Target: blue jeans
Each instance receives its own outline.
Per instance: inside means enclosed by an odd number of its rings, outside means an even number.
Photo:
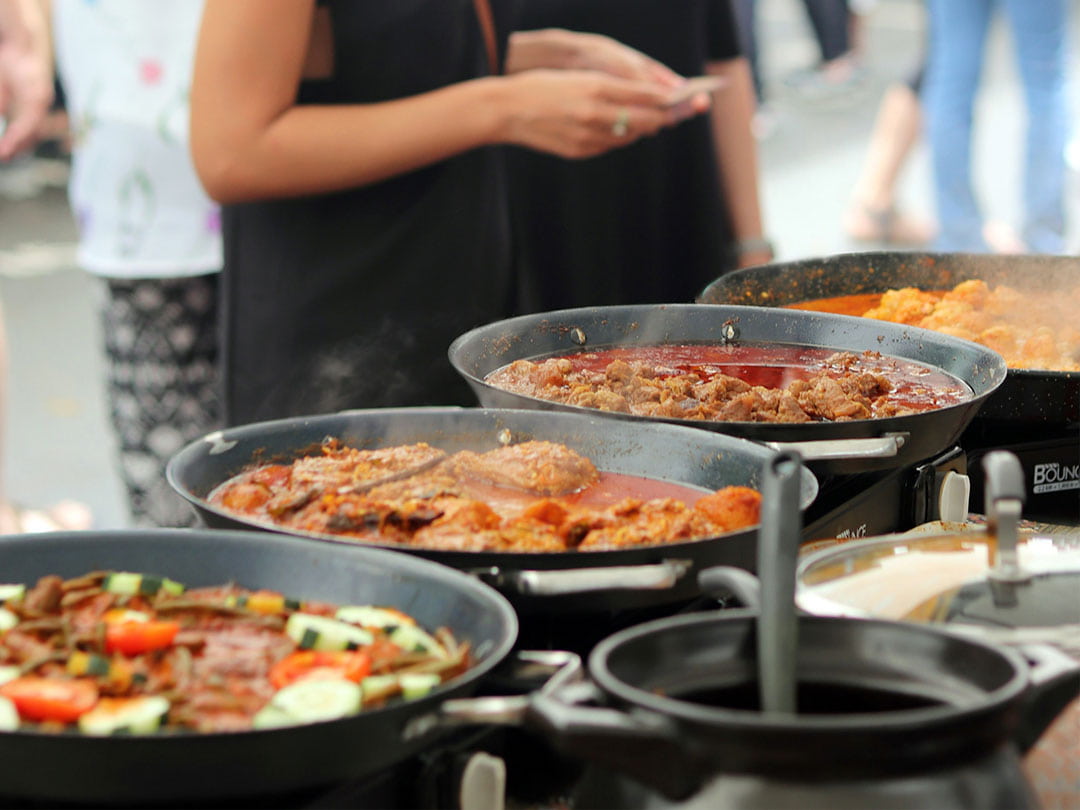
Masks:
[[[935,200],[940,229],[936,250],[984,252],[989,250],[982,236],[982,219],[971,181],[973,106],[983,64],[986,37],[993,12],[999,6],[1006,13],[1015,48],[1027,111],[1027,133],[1023,163],[1021,236],[1031,253],[1060,253],[1064,250],[1065,150],[1068,125],[1065,60],[1067,13],[1065,0],[928,0],[930,45],[922,98],[930,147]]]

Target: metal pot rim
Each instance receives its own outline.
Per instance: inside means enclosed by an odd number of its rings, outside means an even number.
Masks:
[[[1000,711],[1020,697],[1029,686],[1028,666],[1018,652],[1012,649],[918,625],[880,620],[814,616],[800,616],[799,623],[839,623],[869,631],[876,627],[888,628],[896,632],[941,636],[946,635],[960,643],[975,646],[989,654],[999,656],[1014,671],[1007,681],[985,693],[983,698],[963,706],[948,704],[887,712],[829,715],[799,714],[796,719],[770,716],[758,711],[710,707],[657,694],[623,681],[610,670],[606,663],[617,649],[637,639],[656,634],[670,633],[699,625],[717,623],[753,623],[756,613],[748,609],[731,609],[718,612],[693,613],[651,621],[616,633],[600,642],[589,655],[589,674],[603,690],[624,702],[682,721],[734,731],[773,733],[842,733],[871,732],[885,735],[920,729],[940,728],[962,722],[969,717]]]

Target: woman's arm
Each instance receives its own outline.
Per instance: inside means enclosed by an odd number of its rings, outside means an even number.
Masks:
[[[710,62],[706,68],[708,74],[726,78],[726,85],[713,95],[711,124],[721,186],[731,219],[731,224],[736,243],[736,264],[741,267],[770,262],[773,258],[772,248],[764,237],[759,191],[757,149],[751,126],[755,100],[748,62],[743,56],[727,60]]]
[[[41,0],[0,0],[0,118],[6,118],[6,125],[0,129],[0,160],[6,160],[30,146],[37,140],[40,128],[52,103],[54,94],[51,48],[46,14]]]
[[[664,85],[588,71],[568,70],[531,70],[514,75],[480,78],[411,97],[364,105],[295,105],[295,97],[306,66],[318,60],[310,53],[315,9],[314,0],[207,0],[196,57],[191,100],[191,144],[196,167],[209,195],[224,203],[335,191],[381,181],[480,146],[501,143],[521,145],[569,157],[586,157],[617,147],[676,122],[687,113],[666,108]],[[628,134],[613,126],[626,110],[629,118]]]

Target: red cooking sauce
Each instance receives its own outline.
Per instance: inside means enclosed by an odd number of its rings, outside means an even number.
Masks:
[[[883,293],[864,293],[862,294],[852,294],[793,303],[785,305],[783,308],[813,311],[856,316],[861,316],[869,310],[880,306]]]
[[[828,359],[836,354],[836,350],[783,344],[744,344],[694,344],[618,347],[560,356],[570,361],[574,369],[601,372],[615,360],[648,365],[660,377],[691,373],[705,381],[722,374],[738,378],[751,385],[769,388],[781,388],[799,379],[807,379],[830,369]],[[939,369],[902,358],[888,356],[866,357],[860,354],[851,372],[867,371],[884,374],[895,387],[889,395],[890,401],[920,411],[949,406],[970,399],[974,392],[964,381]]]

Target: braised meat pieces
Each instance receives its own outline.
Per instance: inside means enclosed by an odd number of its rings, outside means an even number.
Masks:
[[[654,498],[646,493],[653,481],[599,472],[591,461],[562,444],[532,440],[482,453],[467,451],[449,454],[423,443],[375,450],[360,450],[329,440],[320,455],[301,458],[289,465],[267,465],[246,471],[220,486],[210,497],[211,504],[244,517],[299,532],[340,535],[363,541],[447,550],[554,552],[600,549],[705,538],[758,523],[760,496],[755,490],[736,486],[705,495],[695,489],[666,485],[669,495]],[[675,490],[682,498],[670,497]]]
[[[770,361],[759,366],[741,365],[717,352],[727,352],[727,347],[643,347],[640,360],[634,358],[635,349],[613,349],[536,361],[518,360],[486,377],[488,384],[519,394],[570,405],[656,418],[749,422],[784,422],[845,421],[906,415],[970,398],[971,390],[959,381],[874,352],[839,352],[808,360],[803,356],[787,365]],[[697,352],[701,359],[687,360]]]

